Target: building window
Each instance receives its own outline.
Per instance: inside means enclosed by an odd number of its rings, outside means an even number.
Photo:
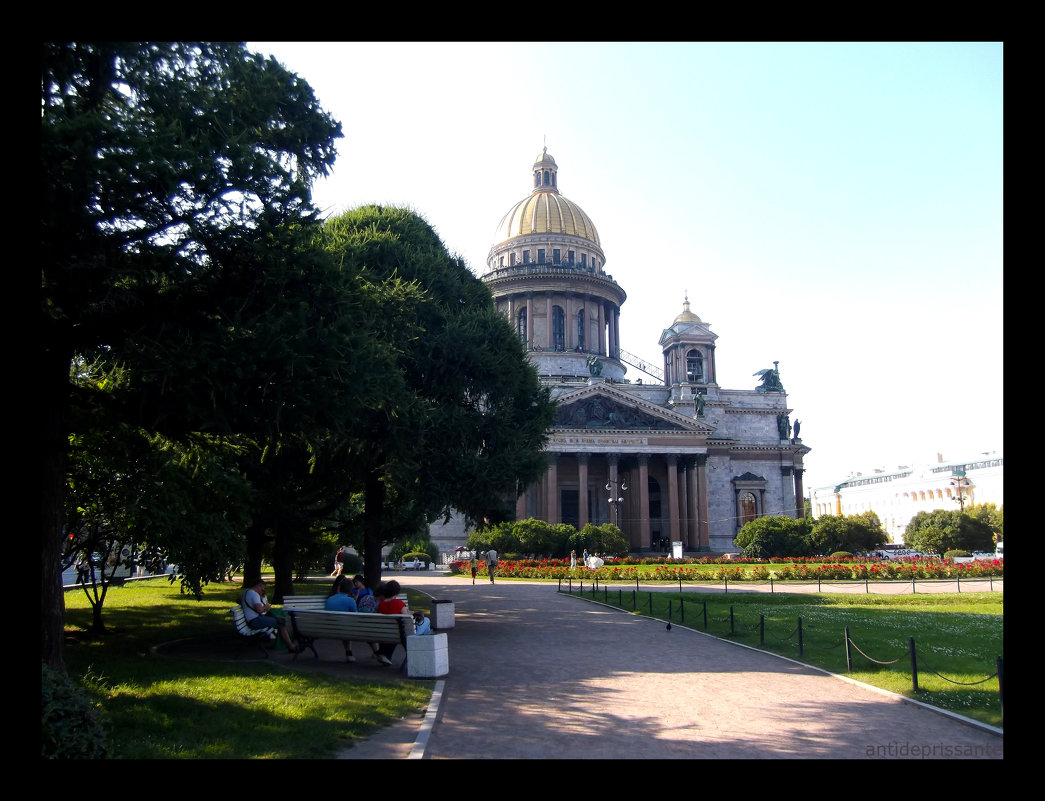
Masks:
[[[742,526],[756,519],[757,515],[757,505],[755,496],[750,492],[743,492],[740,496],[739,500],[740,506],[740,525]]]
[[[553,262],[556,266],[560,263],[561,259],[561,249],[553,249]]]
[[[553,348],[558,351],[565,351],[565,313],[561,306],[553,306]]]
[[[537,254],[537,259],[539,264],[543,264],[545,261],[545,249],[538,249]]]
[[[525,250],[522,255],[523,257],[523,264],[530,264],[530,250]]]
[[[581,257],[581,266],[586,268],[587,264],[587,254],[582,252]]]
[[[582,308],[577,314],[577,345],[578,349],[583,351],[585,347],[585,313]]]
[[[517,316],[517,329],[520,339],[524,344],[528,342],[527,317],[527,309],[522,307]]]
[[[514,266],[516,263],[516,255],[513,251],[509,255],[509,266]]]
[[[703,357],[700,351],[696,350],[692,350],[688,352],[686,359],[687,381],[693,383],[703,383],[704,379],[703,362]]]
[[[569,250],[567,256],[567,260],[569,265],[573,265],[575,260],[575,251]]]

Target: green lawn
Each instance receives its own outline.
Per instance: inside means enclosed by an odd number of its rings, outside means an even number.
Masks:
[[[719,637],[773,652],[1002,728],[1003,724],[996,659],[1003,656],[1003,594],[998,592],[910,595],[786,594],[718,594],[612,590],[586,588],[582,596],[662,619],[669,620]],[[914,639],[919,690],[913,690],[910,638]],[[847,669],[845,628],[849,629],[852,670]],[[801,653],[799,643],[799,617],[801,621]]]
[[[111,737],[112,757],[132,759],[161,758],[323,758],[406,716],[422,714],[430,698],[432,683],[406,679],[369,682],[287,671],[265,662],[211,662],[171,658],[153,653],[151,647],[183,638],[213,638],[226,641],[233,636],[228,609],[236,603],[242,590],[234,585],[211,585],[202,601],[195,601],[161,578],[109,590],[103,617],[109,632],[100,636],[87,633],[92,613],[82,590],[66,592],[66,660],[71,676],[84,678],[102,705]],[[326,592],[313,584],[298,587],[299,594]]]

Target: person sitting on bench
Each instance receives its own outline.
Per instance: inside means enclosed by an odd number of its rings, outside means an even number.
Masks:
[[[276,628],[287,649],[291,653],[297,653],[300,649],[293,643],[287,630],[287,622],[285,618],[277,617],[270,614],[272,608],[265,596],[265,581],[260,579],[244,593],[242,604],[247,626],[252,629]]]

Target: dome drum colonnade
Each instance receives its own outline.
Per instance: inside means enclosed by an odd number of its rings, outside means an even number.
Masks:
[[[731,543],[742,521],[763,514],[801,514],[801,456],[809,449],[779,437],[779,420],[789,412],[783,392],[720,391],[716,382],[715,335],[689,308],[689,301],[660,339],[664,360],[664,385],[626,382],[620,347],[620,308],[627,294],[604,269],[605,258],[595,226],[579,206],[558,193],[557,165],[545,148],[533,165],[533,192],[511,208],[498,225],[483,277],[499,310],[511,320],[538,371],[561,406],[547,444],[548,468],[542,480],[518,495],[516,518],[536,517],[554,523],[567,522],[579,527],[617,521],[634,550],[661,549],[669,542],[681,542],[685,550],[735,550]]]

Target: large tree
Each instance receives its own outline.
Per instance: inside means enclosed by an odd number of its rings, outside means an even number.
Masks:
[[[42,659],[62,669],[61,528],[70,410],[82,400],[70,382],[70,363],[79,357],[130,373],[125,389],[107,399],[98,426],[120,423],[181,437],[195,431],[248,432],[261,439],[277,436],[281,426],[306,426],[296,389],[300,372],[311,367],[292,332],[301,328],[293,312],[273,314],[262,305],[282,282],[310,280],[291,268],[318,221],[310,199],[310,183],[332,166],[341,126],[319,107],[309,86],[273,60],[248,53],[242,44],[184,43],[43,43],[41,65],[41,330],[36,341],[41,375],[42,593]]]
[[[904,542],[909,547],[925,553],[932,553],[941,556],[950,550],[963,550],[968,552],[993,550],[994,541],[992,528],[985,522],[959,510],[935,510],[919,512],[912,518],[905,529]]]
[[[416,286],[421,298],[413,308],[398,312],[393,306],[375,335],[389,344],[396,363],[382,380],[395,388],[382,405],[365,410],[359,423],[367,435],[356,452],[363,499],[364,573],[371,582],[380,576],[381,548],[421,522],[458,510],[474,521],[493,523],[513,518],[516,494],[545,470],[543,448],[555,409],[509,322],[495,308],[488,288],[468,270],[462,260],[449,254],[432,227],[416,213],[402,209],[367,205],[327,222],[326,246],[339,262],[373,284],[404,281]]]

